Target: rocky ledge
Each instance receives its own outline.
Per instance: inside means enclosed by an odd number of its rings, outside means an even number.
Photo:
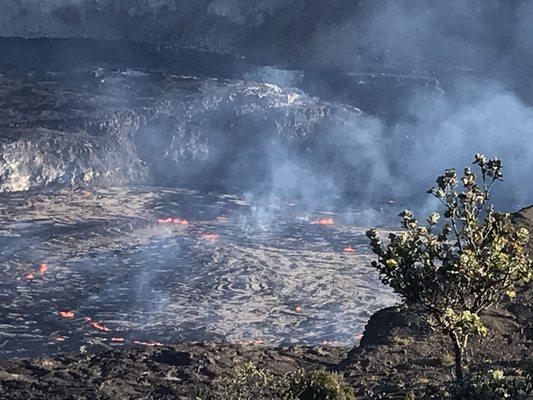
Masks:
[[[117,70],[95,67],[68,72],[12,73],[0,71],[0,101],[3,105],[0,111],[0,192],[28,190],[51,185],[104,185],[147,184],[169,186],[180,185],[202,187],[217,182],[218,187],[230,190],[235,188],[265,190],[261,185],[282,190],[287,186],[294,187],[295,176],[299,176],[301,191],[308,195],[337,190],[352,190],[352,182],[356,180],[362,194],[368,189],[374,175],[370,166],[375,145],[381,145],[379,122],[355,108],[321,101],[298,90],[256,81],[212,79],[136,70]],[[355,171],[340,175],[337,171]],[[330,154],[336,154],[335,161],[331,160]]]

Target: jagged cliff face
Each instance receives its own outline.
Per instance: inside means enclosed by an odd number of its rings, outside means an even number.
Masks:
[[[23,78],[3,76],[0,94],[2,101],[0,143],[0,191],[24,190],[52,184],[140,184],[210,186],[222,188],[269,189],[272,185],[298,187],[305,191],[326,191],[338,184],[337,190],[342,192],[345,181],[334,178],[339,169],[349,170],[355,164],[348,156],[373,120],[355,108],[327,103],[295,89],[283,89],[273,84],[237,80],[225,81],[130,71],[81,70],[75,73],[35,75]],[[350,135],[338,135],[348,126],[356,128]],[[365,159],[355,165],[368,168]],[[360,179],[361,188],[365,185],[365,179]],[[310,181],[299,185],[296,180]],[[338,154],[336,158],[329,158],[332,153]]]

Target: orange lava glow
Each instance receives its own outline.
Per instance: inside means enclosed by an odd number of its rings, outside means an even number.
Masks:
[[[59,311],[59,316],[63,318],[66,318],[70,319],[75,317],[75,313],[72,311]]]
[[[332,218],[323,218],[311,222],[311,224],[324,225],[333,225],[335,224],[335,220]]]
[[[30,272],[31,273],[28,273],[25,277],[25,279],[29,280],[33,280],[35,278],[34,274]]]
[[[302,307],[299,305],[297,305],[294,309],[295,312],[299,313],[303,311]]]
[[[99,330],[103,332],[107,332],[111,331],[105,326],[96,322],[90,322],[90,324],[89,325],[95,329]]]
[[[343,252],[348,253],[356,253],[356,250],[351,247],[352,246],[348,246],[344,248]]]
[[[84,317],[84,320],[88,322],[92,320],[92,318],[90,317],[86,317],[88,316]]]
[[[184,226],[189,225],[189,221],[185,219],[182,219],[178,217],[174,218],[168,218],[158,219],[158,223],[163,224],[173,224],[180,225]]]
[[[48,265],[44,263],[42,264],[40,264],[39,269],[40,273],[43,274],[48,270]]]
[[[217,242],[220,238],[218,234],[210,233],[206,233],[201,235],[202,239],[204,239],[213,242]]]

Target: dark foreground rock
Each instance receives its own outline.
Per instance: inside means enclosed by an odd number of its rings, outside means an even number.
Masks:
[[[213,379],[224,374],[230,373],[235,366],[251,361],[264,368],[268,368],[281,373],[293,371],[299,368],[333,368],[342,358],[344,351],[339,348],[288,348],[266,349],[254,346],[203,344],[185,344],[161,348],[142,348],[123,351],[113,351],[94,354],[82,354],[30,361],[0,361],[0,397],[7,399],[182,399],[194,399],[204,391]]]
[[[359,346],[351,351],[340,347],[292,347],[266,348],[252,345],[204,344],[185,344],[161,347],[151,347],[144,344],[139,348],[59,356],[35,360],[20,360],[0,361],[0,398],[12,399],[193,399],[205,392],[216,378],[232,373],[236,365],[251,361],[261,368],[266,368],[281,374],[301,368],[308,370],[320,369],[343,370],[349,384],[354,387],[358,399],[392,399],[419,398],[438,399],[443,397],[452,380],[453,359],[447,338],[433,333],[415,312],[388,307],[372,316]],[[522,291],[516,303],[488,312],[484,319],[492,334],[488,339],[474,343],[475,355],[472,359],[473,368],[489,367],[502,369],[527,368],[531,363],[531,337],[532,291],[530,286]],[[517,222],[533,227],[533,207],[516,214]],[[533,251],[533,239],[529,246]]]

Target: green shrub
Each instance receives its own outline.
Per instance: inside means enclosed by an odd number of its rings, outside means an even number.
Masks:
[[[533,383],[531,374],[521,371],[515,371],[515,374],[507,376],[501,370],[492,370],[487,373],[473,374],[462,382],[456,385],[452,398],[455,400],[525,400],[530,399],[533,394]]]
[[[355,400],[355,396],[352,389],[346,385],[343,378],[340,374],[321,371],[316,371],[304,375],[301,380],[292,385],[291,390],[296,399],[305,400]]]
[[[530,281],[533,276],[533,264],[525,249],[529,235],[527,229],[514,226],[509,214],[496,212],[488,203],[493,185],[502,179],[502,163],[497,159],[489,159],[477,153],[474,162],[481,173],[479,177],[467,166],[460,181],[454,169],[449,169],[436,180],[437,186],[428,191],[442,203],[444,210],[444,223],[439,222],[442,217],[437,213],[430,214],[425,226],[419,224],[412,211],[406,210],[400,214],[405,231],[389,235],[390,242],[384,247],[376,229],[367,232],[373,251],[379,258],[371,264],[379,271],[382,281],[391,286],[402,298],[408,306],[415,305],[424,311],[430,324],[447,335],[453,345],[457,380],[463,380],[464,356],[471,335],[487,335],[488,331],[479,318],[484,310],[508,297],[514,298],[516,286]]]
[[[235,368],[234,372],[216,380],[212,387],[207,394],[200,395],[198,399],[207,400],[225,400],[229,399],[234,400],[356,400],[351,388],[347,386],[340,374],[322,371],[308,372],[301,370],[280,375],[265,369],[258,368],[251,362]]]
[[[277,376],[267,370],[258,368],[250,362],[236,368],[232,373],[222,377],[215,381],[211,391],[203,398],[214,400],[220,399],[245,400],[251,399],[264,400],[292,400],[288,396],[290,389],[290,379],[285,375]]]

